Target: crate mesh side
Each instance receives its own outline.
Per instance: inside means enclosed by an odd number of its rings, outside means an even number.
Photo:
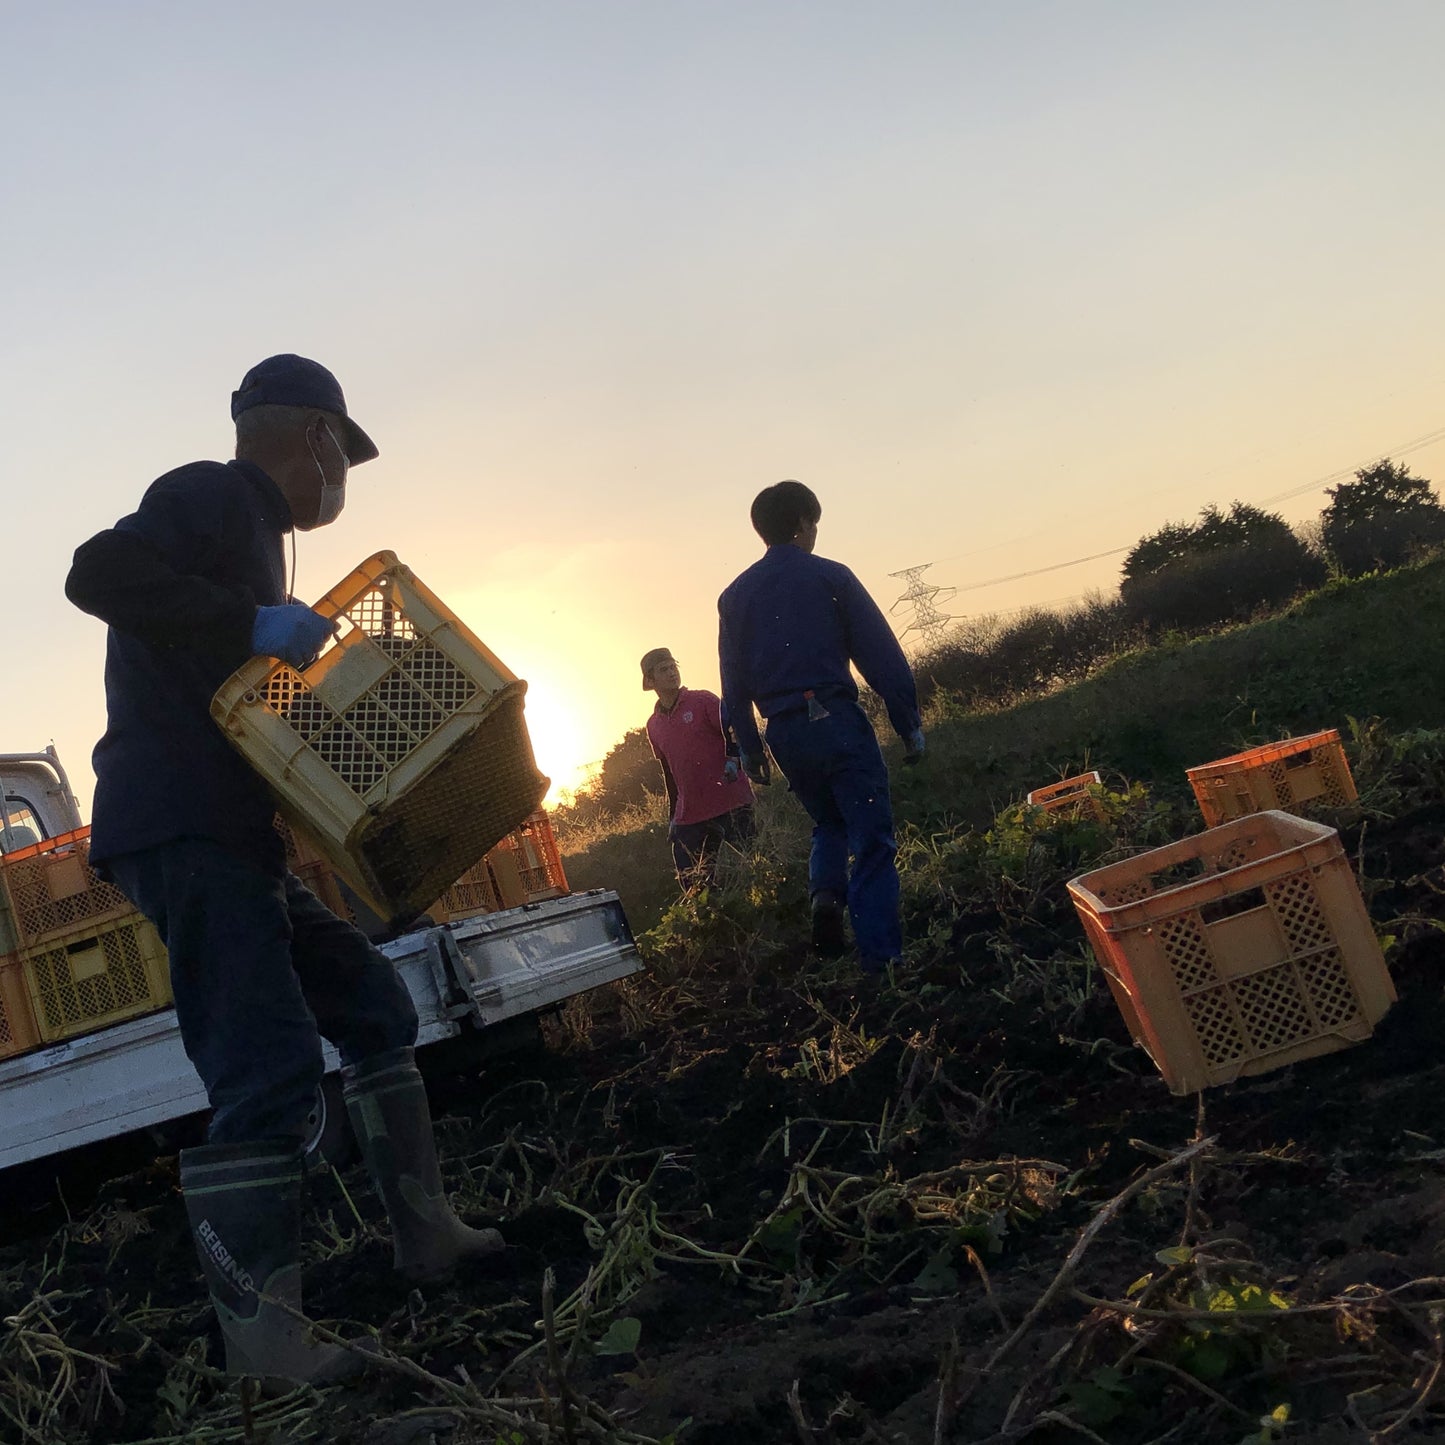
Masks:
[[[1099,897],[1105,905],[1112,908],[1123,906],[1153,895],[1156,891],[1152,879],[1146,875],[1124,880],[1108,889],[1099,889]]]
[[[1286,962],[1234,981],[1233,986],[1237,1009],[1257,1053],[1264,1054],[1316,1036],[1318,1032],[1293,967]]]
[[[355,792],[363,795],[385,775],[386,765],[378,754],[342,720],[338,721],[311,741],[310,745],[346,785]]]
[[[501,908],[485,860],[470,867],[441,897],[442,906],[449,912],[458,914],[483,910],[494,912]]]
[[[474,697],[478,690],[477,685],[449,658],[437,648],[423,642],[416,645],[400,661],[399,666],[406,675],[436,706],[444,717],[455,713]]]
[[[370,592],[347,614],[367,639],[349,645],[378,647],[393,665],[378,682],[340,716],[295,670],[278,666],[260,692],[264,700],[356,795],[363,797],[478,693],[478,685],[449,657],[419,634],[394,603],[380,592]]]
[[[9,1018],[9,1013],[4,996],[3,991],[0,991],[0,1051],[6,1051],[16,1043],[16,1037]]]
[[[1162,920],[1158,927],[1160,942],[1180,989],[1186,992],[1217,983],[1217,974],[1205,932],[1197,912],[1191,911]]]
[[[1339,949],[1333,948],[1299,961],[1297,966],[1304,986],[1322,1029],[1333,1029],[1363,1018],[1358,998],[1343,956]]]
[[[1274,795],[1274,806],[1287,812],[1294,805],[1294,793],[1289,780],[1288,773],[1282,761],[1276,761],[1266,765],[1263,770],[1266,779]]]
[[[1156,926],[1205,1060],[1213,1068],[1282,1050],[1361,1018],[1361,1011],[1350,974],[1308,873],[1298,873],[1262,887],[1284,935],[1289,953],[1279,963],[1223,984],[1217,984],[1206,931],[1192,911],[1163,921]]]
[[[1287,940],[1291,954],[1298,954],[1331,944],[1333,937],[1332,929],[1307,873],[1297,873],[1265,886],[1263,890]]]
[[[1325,790],[1320,800],[1329,806],[1344,807],[1357,796],[1349,778],[1348,768],[1341,746],[1331,748],[1328,756],[1321,760],[1321,775]]]
[[[1212,1067],[1230,1063],[1246,1055],[1249,1050],[1248,1041],[1241,1033],[1232,1008],[1230,992],[1227,986],[1219,985],[1188,995],[1184,1000],[1185,1011],[1191,1022],[1203,1056],[1207,1064]]]
[[[500,694],[496,705],[423,777],[390,804],[359,841],[360,851],[385,897],[399,913],[428,906],[484,854],[526,819],[540,802],[547,783],[536,770],[522,714],[523,690],[514,684],[515,690]]]
[[[82,840],[66,853],[49,852],[4,864],[5,884],[13,904],[15,925],[23,943],[48,934],[77,927],[92,919],[131,909],[131,903],[116,887],[101,880],[88,865],[88,843]],[[57,898],[52,896],[52,881],[59,869],[70,869],[79,866],[86,885],[79,891]]]
[[[394,601],[388,590],[376,588],[366,592],[342,614],[394,659],[400,656],[416,642],[418,633],[399,605]]]
[[[105,962],[105,970],[77,981],[71,969],[71,955],[64,945],[34,951],[29,957],[36,988],[35,1002],[50,1030],[59,1029],[104,1017],[119,1010],[161,1000],[153,997],[138,937],[139,925],[122,925],[98,935]]]
[[[397,671],[386,676],[375,690],[376,697],[387,710],[416,737],[426,737],[445,720],[445,713],[404,673]]]

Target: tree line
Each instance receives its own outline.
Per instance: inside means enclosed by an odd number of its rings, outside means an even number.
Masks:
[[[1225,513],[1210,505],[1194,523],[1172,523],[1138,541],[1124,561],[1119,599],[1131,621],[1151,631],[1197,628],[1246,619],[1262,609],[1276,608],[1298,593],[1321,585],[1332,575],[1351,577],[1398,566],[1445,543],[1445,513],[1427,479],[1411,476],[1409,467],[1385,460],[1356,472],[1353,480],[1327,489],[1328,502],[1316,527],[1300,535],[1278,515],[1238,501]]]

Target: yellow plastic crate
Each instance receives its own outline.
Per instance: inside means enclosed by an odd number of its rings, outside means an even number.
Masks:
[[[0,1059],[35,1049],[41,1042],[25,981],[23,964],[17,955],[0,958]]]
[[[73,936],[21,951],[26,983],[41,1039],[48,1042],[64,1039],[167,1006],[172,1000],[167,953],[154,927],[137,912],[128,919],[85,930]]]
[[[1211,827],[1254,812],[1271,809],[1295,812],[1310,801],[1339,808],[1358,797],[1338,731],[1331,729],[1247,750],[1185,771],[1207,825]]]
[[[340,635],[305,672],[262,658],[252,659],[220,688],[211,710],[234,744],[269,784],[282,814],[317,843],[354,890],[385,920],[420,912],[538,806],[549,784],[536,767],[523,716],[525,685],[389,551],[368,559],[315,606],[318,613],[342,621]]]
[[[1105,817],[1104,810],[1097,796],[1090,792],[1090,788],[1101,786],[1101,777],[1097,771],[1089,771],[1034,790],[1027,794],[1026,800],[1029,805],[1039,807],[1049,813],[1058,813],[1076,817],[1085,812],[1102,821]]]
[[[1277,811],[1263,811],[1074,879],[1068,886],[1083,926],[1131,1033],[1153,1058],[1172,1091],[1182,1095],[1363,1041],[1396,997],[1348,858],[1334,829]]]

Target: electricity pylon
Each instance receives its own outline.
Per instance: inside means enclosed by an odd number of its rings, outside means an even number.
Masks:
[[[955,594],[957,588],[933,585],[922,580],[922,575],[933,563],[928,563],[887,574],[905,581],[905,590],[889,610],[896,613],[901,604],[910,603],[914,610],[913,619],[903,631],[904,638],[910,632],[919,631],[924,648],[931,648],[941,642],[949,624],[955,619],[939,609],[937,603],[949,601]]]

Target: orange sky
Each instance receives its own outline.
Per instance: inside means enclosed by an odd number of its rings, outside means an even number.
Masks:
[[[60,590],[72,547],[131,508],[150,478],[184,460],[229,454],[228,392],[261,355],[295,349],[331,365],[383,457],[356,474],[346,516],[300,543],[298,593],[316,597],[371,550],[394,549],[532,686],[529,712],[542,767],[566,785],[647,713],[636,661],[652,645],[672,646],[690,683],[715,687],[715,595],[758,552],[746,508],[760,486],[795,475],[823,498],[820,551],[848,562],[886,607],[899,591],[888,572],[934,559],[933,580],[961,587],[1124,545],[1209,503],[1270,498],[1445,427],[1445,297],[1439,282],[1442,8],[1435,3],[1063,4],[642,3],[252,5],[235,14],[169,3],[54,3],[7,10],[7,42],[27,63],[0,94],[4,128],[0,357],[12,613],[6,750],[57,743],[86,799],[89,749],[102,725],[102,628],[67,607]],[[1003,609],[1114,585],[1117,558],[959,595],[955,611]],[[1426,477],[1445,471],[1438,442],[1407,458]],[[1292,521],[1319,512],[1318,491],[1279,505]]]

